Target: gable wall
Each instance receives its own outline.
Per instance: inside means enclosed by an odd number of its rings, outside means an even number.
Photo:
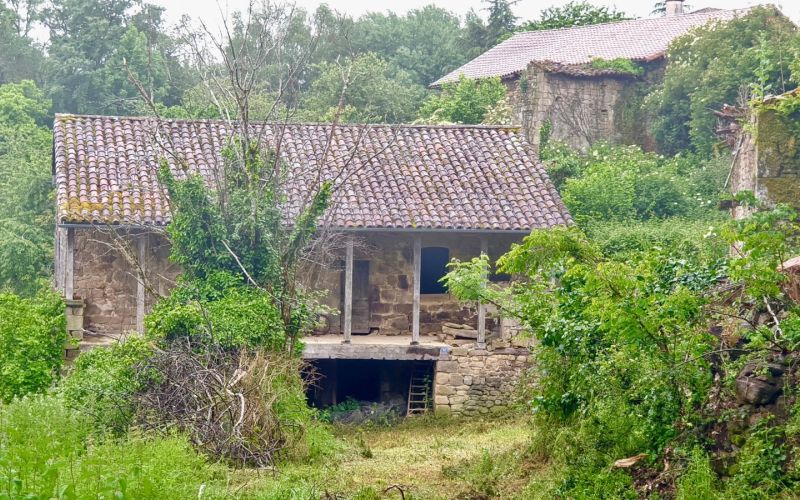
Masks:
[[[653,139],[647,135],[646,117],[641,107],[644,92],[651,83],[661,78],[664,64],[656,63],[647,66],[645,76],[641,79],[605,76],[579,77],[545,71],[533,63],[519,77],[505,81],[513,113],[512,123],[521,126],[526,139],[538,151],[540,144],[540,131],[544,123],[548,121],[552,124],[551,138],[564,142],[576,149],[585,151],[594,143],[601,140],[626,144],[636,144],[648,150],[654,149]]]

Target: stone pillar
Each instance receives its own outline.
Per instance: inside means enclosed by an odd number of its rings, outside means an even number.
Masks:
[[[486,306],[483,302],[479,301],[478,308],[478,321],[477,330],[478,334],[477,341],[477,347],[481,348],[485,348],[486,328]],[[488,255],[488,243],[486,237],[481,237],[480,244],[480,249],[481,255]]]

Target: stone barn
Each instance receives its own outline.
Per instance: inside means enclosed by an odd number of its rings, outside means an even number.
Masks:
[[[307,193],[307,186],[322,179],[334,179],[334,198],[323,220],[325,231],[336,233],[340,242],[329,262],[309,265],[302,274],[307,286],[326,291],[325,303],[335,311],[324,319],[324,327],[305,338],[304,357],[315,364],[321,376],[311,400],[327,406],[349,397],[377,401],[402,398],[409,410],[434,408],[460,414],[474,414],[503,406],[528,360],[529,349],[513,324],[496,316],[486,305],[461,303],[448,294],[439,281],[450,259],[468,259],[484,253],[496,258],[533,229],[572,223],[570,216],[524,138],[514,128],[479,126],[430,126],[269,124],[260,126],[287,166],[287,207]],[[169,200],[157,177],[159,162],[166,159],[177,178],[186,175],[178,163],[203,176],[213,190],[216,169],[221,163],[220,152],[232,132],[224,121],[156,121],[146,118],[59,115],[55,116],[53,162],[57,206],[56,283],[67,299],[70,332],[87,344],[119,339],[128,332],[142,332],[146,313],[159,296],[167,294],[181,270],[168,261],[169,243],[163,230],[170,220]],[[162,144],[171,144],[171,155],[164,154]],[[508,280],[508,276],[496,275],[491,279]]]
[[[518,33],[431,84],[435,88],[458,80],[461,75],[474,79],[499,77],[506,85],[512,110],[512,123],[519,125],[530,144],[538,149],[541,129],[549,123],[551,137],[583,151],[598,140],[639,145],[648,149],[654,148],[653,139],[647,136],[646,117],[641,101],[649,87],[661,81],[666,63],[666,52],[671,42],[694,28],[715,21],[726,21],[747,11],[704,9],[691,13],[683,13],[683,1],[667,0],[665,17],[627,20],[595,25]],[[621,62],[630,62],[627,67],[638,71],[626,71]]]

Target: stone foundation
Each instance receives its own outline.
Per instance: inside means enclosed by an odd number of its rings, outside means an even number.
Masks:
[[[517,385],[523,372],[529,367],[531,359],[530,350],[524,347],[506,347],[494,348],[491,344],[485,349],[473,343],[451,348],[448,360],[439,360],[436,365],[434,396],[435,412],[445,412],[459,416],[472,416],[505,411],[511,402]],[[495,341],[495,345],[505,345],[501,342]]]

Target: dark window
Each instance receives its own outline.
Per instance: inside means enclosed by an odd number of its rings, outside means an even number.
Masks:
[[[449,249],[442,247],[422,247],[421,261],[420,294],[437,294],[446,293],[446,288],[444,284],[439,281],[447,272],[447,265],[449,261]]]

